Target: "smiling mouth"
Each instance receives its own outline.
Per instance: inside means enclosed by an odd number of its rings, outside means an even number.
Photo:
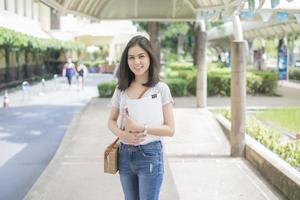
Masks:
[[[142,66],[136,66],[138,67],[134,67],[134,69],[139,70],[143,68]]]

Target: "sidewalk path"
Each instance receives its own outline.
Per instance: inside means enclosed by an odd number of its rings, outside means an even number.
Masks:
[[[75,86],[69,91],[66,86],[66,78],[59,78],[56,89],[53,81],[46,81],[45,95],[40,95],[41,89],[41,83],[35,84],[31,87],[31,95],[30,99],[23,99],[23,94],[19,87],[9,92],[10,102],[10,108],[6,109],[0,109],[0,200],[22,200],[53,157],[71,121],[75,114],[80,112],[83,107],[89,102],[91,98],[97,96],[98,92],[95,86],[100,82],[112,78],[105,75],[92,75],[91,73],[86,81],[86,87],[84,91],[79,92]]]
[[[229,144],[212,114],[208,110],[175,108],[176,136],[164,139],[165,155],[165,177],[160,200],[197,200],[201,199],[210,200],[272,200],[283,199],[250,165],[244,158],[230,158],[229,153]],[[31,200],[52,200],[56,199],[63,200],[94,200],[98,199],[115,200],[123,199],[122,191],[118,175],[103,174],[103,153],[105,146],[113,140],[113,134],[107,129],[108,107],[109,99],[93,99],[81,113],[74,118],[56,155],[26,197]]]

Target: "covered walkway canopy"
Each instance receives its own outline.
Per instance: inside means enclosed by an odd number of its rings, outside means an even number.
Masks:
[[[98,20],[125,20],[123,19],[141,21],[164,21],[168,20],[170,21],[174,20],[179,21],[195,21],[197,13],[213,11],[217,14],[219,14],[225,11],[229,14],[228,11],[232,12],[236,9],[243,7],[245,1],[241,0],[165,0],[121,0],[94,0],[96,1],[88,0],[38,0],[62,12],[66,12],[89,17]]]
[[[243,20],[242,24],[245,39],[253,39],[259,37],[267,38],[276,36],[283,37],[291,33],[293,34],[300,33],[300,25],[296,16],[300,17],[300,6],[299,1],[291,1],[293,2],[280,4],[275,8],[271,9],[270,7],[263,8],[256,10],[255,16],[253,16],[253,19]],[[233,27],[231,23],[227,22],[221,27],[216,27],[210,30],[208,35],[208,39],[210,41],[223,39],[225,37],[231,37],[233,33]]]

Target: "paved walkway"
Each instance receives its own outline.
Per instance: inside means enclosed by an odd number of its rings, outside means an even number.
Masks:
[[[86,83],[86,87],[84,91],[78,91],[75,85],[69,90],[66,84],[66,78],[59,78],[55,87],[53,81],[47,81],[43,91],[41,83],[34,84],[31,88],[30,97],[28,93],[23,98],[23,91],[18,87],[9,91],[10,107],[7,109],[0,108],[0,200],[19,200],[24,199],[24,197],[52,159],[56,152],[74,115],[78,114],[91,98],[99,95],[96,86],[100,81],[105,81],[112,78],[105,75],[96,75],[90,74]],[[0,102],[2,107],[2,99],[0,95]]]
[[[221,129],[210,112],[206,110],[175,108],[176,136],[164,139],[165,155],[165,177],[160,200],[197,200],[201,199],[210,200],[270,200],[285,199],[276,192],[244,158],[230,158],[229,153],[229,145]],[[103,174],[103,152],[106,145],[114,139],[107,127],[107,120],[109,112],[108,99],[93,99],[80,115],[75,117],[55,157],[25,199],[40,200],[48,200],[52,199],[69,200],[73,199],[92,200],[96,199],[119,200],[123,197],[118,175]]]
[[[241,158],[230,158],[229,153],[229,145],[222,132],[211,113],[206,110],[195,109],[195,98],[176,98],[175,118],[176,122],[176,135],[171,138],[165,138],[164,145],[166,163],[165,168],[166,173],[160,199],[180,199],[184,200],[203,199],[213,200],[218,199],[230,200],[241,199],[259,200],[264,199],[283,199],[257,172],[247,161]],[[107,127],[108,109],[109,99],[95,99],[91,101],[80,113],[76,113],[55,156],[28,194],[26,199],[80,199],[119,199],[123,198],[118,176],[103,174],[103,151],[105,146],[114,139]],[[299,90],[288,85],[280,85],[278,91],[284,96],[272,97],[248,97],[247,106],[256,108],[269,107],[300,106],[300,96]],[[38,100],[30,100],[38,104],[42,98],[50,105],[59,99],[66,104],[70,103],[68,99],[58,98],[71,93],[66,91],[59,95],[60,90],[53,90],[53,98],[46,99],[43,95],[39,95]],[[230,98],[209,97],[208,102],[209,108],[230,106]],[[21,91],[10,94],[13,106],[27,106],[23,99]],[[35,94],[41,93],[43,87],[35,86]],[[80,104],[86,102],[84,98]]]

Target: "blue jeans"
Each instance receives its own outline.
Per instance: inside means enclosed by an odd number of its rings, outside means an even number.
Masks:
[[[162,144],[159,140],[145,145],[134,146],[121,143],[119,150],[119,170],[120,178],[125,198],[125,200],[159,200],[159,194],[162,183],[164,170],[163,159]]]

